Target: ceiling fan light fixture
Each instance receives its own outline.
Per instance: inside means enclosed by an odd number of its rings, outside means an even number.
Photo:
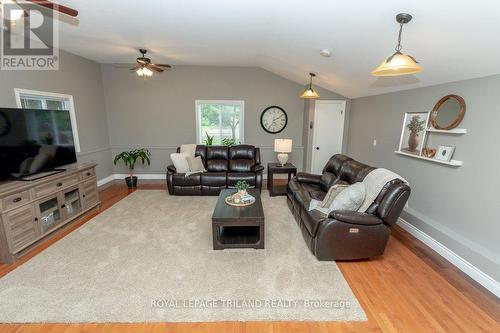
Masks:
[[[313,73],[309,73],[310,77],[310,81],[309,86],[302,94],[300,97],[300,98],[305,99],[316,99],[320,98],[320,95],[313,89],[312,84],[312,80],[316,75]]]
[[[415,58],[409,55],[406,55],[401,52],[402,47],[401,42],[401,37],[402,33],[403,25],[411,21],[412,17],[411,14],[401,13],[396,16],[396,20],[400,25],[398,37],[398,41],[397,45],[395,49],[395,53],[388,57],[375,69],[371,73],[371,75],[376,76],[396,76],[413,74],[418,73],[423,71],[422,67],[418,63]]]
[[[142,67],[138,69],[137,68],[136,72],[138,76],[143,77],[151,77],[153,74],[153,72],[149,69],[146,67]]]

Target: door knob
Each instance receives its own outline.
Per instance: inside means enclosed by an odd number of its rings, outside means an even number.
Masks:
[[[316,150],[319,150],[321,148],[317,147],[316,146]]]

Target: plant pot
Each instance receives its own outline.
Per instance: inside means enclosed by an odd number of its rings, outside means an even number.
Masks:
[[[247,190],[238,190],[238,194],[240,194],[240,196],[248,195],[247,194]]]
[[[125,180],[128,187],[129,188],[136,188],[137,186],[137,177],[135,176],[131,177],[126,177]]]
[[[409,136],[408,144],[410,153],[411,152],[415,152],[419,144],[419,138],[418,133],[414,132],[411,132]]]

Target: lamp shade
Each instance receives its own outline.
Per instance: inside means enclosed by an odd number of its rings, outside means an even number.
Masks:
[[[418,65],[414,59],[410,56],[401,53],[393,55],[391,61],[387,62],[388,57],[374,70],[371,73],[372,75],[377,76],[395,76],[411,74],[418,73],[422,71],[422,67]]]
[[[292,139],[275,139],[274,144],[274,151],[278,153],[291,153],[292,151]]]
[[[310,88],[309,88],[304,91],[304,92],[300,97],[300,98],[305,99],[315,99],[320,98],[320,96],[314,89]]]
[[[320,98],[320,95],[313,89],[312,84],[312,79],[317,75],[313,73],[309,73],[310,77],[310,80],[308,88],[306,89],[300,97],[300,98],[305,99],[315,99]]]

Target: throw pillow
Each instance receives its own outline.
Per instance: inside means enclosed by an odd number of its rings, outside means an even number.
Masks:
[[[196,146],[198,146],[195,144],[184,144],[180,146],[180,153],[184,153],[188,154],[188,157],[195,157]]]
[[[204,167],[202,160],[200,156],[196,156],[198,157],[188,157],[187,160],[187,164],[188,162],[190,172],[205,172],[206,170]]]
[[[188,154],[182,153],[173,153],[169,155],[176,169],[177,173],[185,173],[190,171],[187,159],[189,156]]]
[[[342,190],[333,200],[329,208],[329,211],[338,210],[344,210],[357,211],[362,204],[365,198],[366,192],[365,186],[362,182],[358,182],[347,187]]]
[[[350,185],[341,184],[338,184],[331,186],[325,197],[321,203],[320,207],[326,208],[330,207],[330,206],[337,195],[341,193],[345,188],[349,186]]]

